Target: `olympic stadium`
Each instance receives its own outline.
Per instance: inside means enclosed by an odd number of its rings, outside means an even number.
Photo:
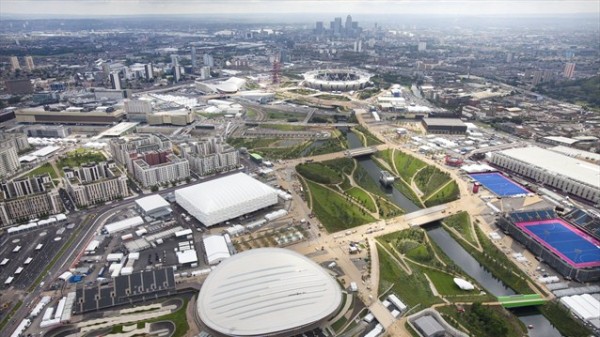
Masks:
[[[328,69],[326,70],[316,70],[307,72],[303,74],[304,78],[303,86],[323,91],[353,91],[363,89],[367,86],[372,75],[366,72],[354,69]]]

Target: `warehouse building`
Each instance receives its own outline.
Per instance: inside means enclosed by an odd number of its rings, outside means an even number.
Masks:
[[[123,110],[103,107],[90,111],[84,112],[82,108],[65,108],[63,111],[62,108],[52,108],[45,110],[43,106],[38,107],[20,109],[15,112],[16,119],[18,123],[26,123],[33,124],[37,123],[52,124],[81,124],[86,125],[90,124],[99,125],[107,125],[119,123],[125,119],[125,113]]]
[[[136,200],[136,205],[138,209],[143,215],[148,216],[154,218],[161,218],[169,216],[172,212],[170,205],[164,198],[157,194]]]
[[[422,123],[424,128],[426,129],[427,133],[442,134],[465,134],[467,130],[467,126],[459,119],[445,118],[423,118]]]
[[[260,248],[243,252],[233,256],[224,261],[209,274],[200,291],[197,302],[197,314],[212,336],[287,336],[300,335],[319,326],[336,314],[342,305],[342,291],[336,280],[324,269],[306,257],[290,250],[275,248]]]
[[[238,173],[181,189],[175,191],[176,202],[183,208],[207,227],[277,204],[278,200],[278,196],[276,190],[265,184],[242,173]]]
[[[598,204],[600,203],[600,166],[557,152],[533,146],[531,147],[519,148],[493,152],[490,163],[506,170],[523,176],[533,180],[537,183],[546,185],[570,195]]]

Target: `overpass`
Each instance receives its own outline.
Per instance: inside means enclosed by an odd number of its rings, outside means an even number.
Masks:
[[[518,295],[502,296],[498,296],[498,302],[505,308],[513,308],[531,306],[538,305],[542,305],[547,302],[541,295],[537,294],[528,294],[526,295]]]
[[[371,147],[365,147],[357,148],[349,150],[346,151],[346,156],[352,158],[361,156],[370,155],[378,151],[377,147],[373,146]]]
[[[446,212],[447,208],[446,204],[441,204],[443,205],[434,206],[417,211],[409,213],[404,215],[404,219],[409,225],[411,227],[421,226],[432,222],[441,220],[449,216]]]

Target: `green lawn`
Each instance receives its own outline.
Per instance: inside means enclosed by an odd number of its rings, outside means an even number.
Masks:
[[[350,174],[354,168],[355,164],[356,164],[355,160],[354,160],[350,158],[338,158],[340,159],[335,159],[321,162],[325,165],[338,172],[342,172],[346,174]]]
[[[298,121],[305,118],[305,115],[303,114],[294,113],[281,111],[268,111],[267,113],[268,119],[279,120],[294,120]]]
[[[368,193],[362,189],[357,187],[353,187],[345,191],[348,194],[354,198],[356,202],[360,203],[372,212],[376,212],[377,210],[374,202]]]
[[[293,93],[294,93],[302,95],[310,95],[319,92],[311,89],[303,88],[299,88],[297,89],[291,89],[287,91]]]
[[[361,125],[359,125],[355,127],[354,126],[353,131],[358,132],[364,135],[366,142],[365,146],[369,146],[378,145],[384,143],[380,140],[368,130],[368,129]]]
[[[282,131],[305,131],[310,129],[307,126],[290,124],[262,124],[261,123],[260,128],[265,129],[270,129]]]
[[[394,183],[394,187],[401,193],[418,206],[422,207],[423,204],[419,198],[408,184],[401,180],[397,179]]]
[[[339,172],[332,169],[328,166],[324,165],[321,163],[306,163],[302,164],[299,164],[296,166],[296,170],[299,174],[308,179],[318,183],[327,184],[338,184],[342,182],[342,176]]]
[[[374,156],[383,160],[393,171],[392,173],[396,175],[400,175],[394,169],[394,167],[392,159],[392,149],[384,149],[386,150],[379,151],[374,154]]]
[[[457,183],[453,181],[441,189],[435,194],[425,201],[425,206],[429,207],[446,203],[453,201],[458,199],[460,192]]]
[[[307,184],[312,197],[312,210],[328,232],[335,232],[355,227],[367,223],[375,221],[374,218],[352,203],[346,200],[341,196],[328,189],[308,180]]]
[[[361,91],[358,96],[360,98],[358,99],[364,100],[376,95],[380,92],[380,89],[378,88],[371,88]]]
[[[234,147],[238,148],[241,147],[245,147],[250,150],[256,148],[267,147],[274,143],[280,139],[274,138],[228,138],[227,143]]]
[[[325,100],[346,101],[350,101],[350,99],[348,97],[340,95],[326,94],[321,94],[314,97]]]
[[[175,326],[175,330],[171,337],[182,337],[188,332],[189,326],[187,322],[186,310],[189,300],[184,298],[182,307],[177,310],[177,311],[170,314],[147,320],[137,322],[137,327],[142,327],[146,324],[158,322],[169,321],[173,322]],[[115,325],[110,333],[119,333],[123,331],[123,325]]]
[[[379,208],[379,214],[385,218],[390,217],[401,214],[403,210],[387,199],[387,197],[383,191],[379,187],[378,183],[373,180],[368,174],[364,168],[359,165],[357,165],[353,176],[355,183],[373,195]]]
[[[36,175],[50,174],[53,180],[54,179],[58,179],[58,176],[56,172],[50,163],[47,162],[42,165],[31,171],[27,174],[28,177],[32,177]]]
[[[442,295],[450,296],[455,295],[461,295],[476,294],[480,292],[478,290],[466,291],[459,288],[454,282],[455,276],[435,269],[419,267],[427,275],[434,285],[438,292]]]
[[[475,239],[475,236],[472,229],[470,217],[467,212],[463,211],[450,216],[442,221],[443,223],[459,232],[463,238],[474,245],[478,244]]]
[[[410,182],[417,171],[428,165],[417,158],[403,152],[396,149],[394,159],[395,163],[398,173],[405,181]]]
[[[450,176],[446,173],[433,166],[427,166],[427,167],[419,171],[414,178],[416,184],[426,197],[437,190],[449,181],[451,180]]]
[[[72,151],[60,157],[56,164],[59,169],[67,166],[72,167],[78,167],[82,164],[92,162],[98,162],[105,161],[106,157],[99,151],[90,150],[82,149],[77,149],[79,150]]]
[[[442,301],[437,297],[433,296],[427,281],[425,277],[420,273],[413,273],[409,275],[401,268],[397,264],[386,251],[384,251],[378,244],[379,268],[380,272],[379,295],[393,284],[391,291],[399,296],[402,301],[409,306],[413,306],[420,305],[420,308],[426,308]],[[385,245],[384,241],[379,238],[380,242]]]

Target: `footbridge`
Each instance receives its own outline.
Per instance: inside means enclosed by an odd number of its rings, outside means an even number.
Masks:
[[[498,302],[505,308],[511,308],[531,306],[539,305],[543,305],[547,301],[541,295],[537,294],[528,294],[526,295],[518,295],[502,296],[498,296]]]
[[[441,220],[451,215],[446,212],[447,208],[448,208],[446,204],[442,204],[444,205],[440,205],[427,208],[404,215],[404,220],[408,222],[409,226],[412,227],[422,226],[429,223]]]
[[[346,156],[352,158],[362,156],[370,155],[378,151],[378,148],[374,146],[370,147],[362,147],[349,150],[345,151]]]

